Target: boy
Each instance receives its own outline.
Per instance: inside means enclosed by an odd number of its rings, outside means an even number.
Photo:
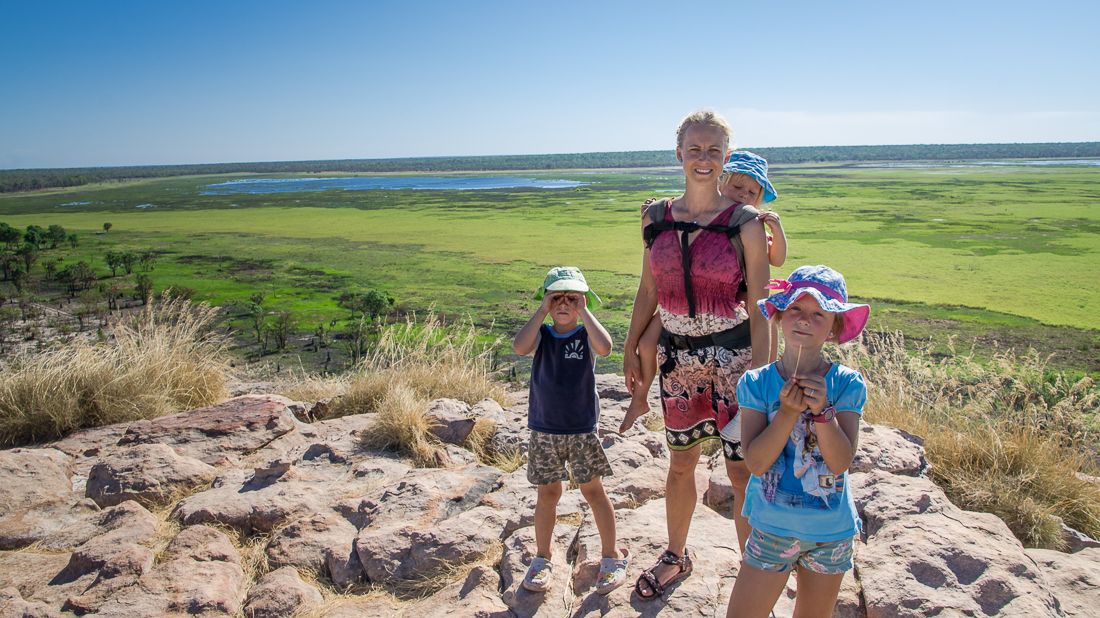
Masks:
[[[597,434],[599,402],[595,386],[595,355],[607,356],[612,348],[611,336],[588,309],[589,301],[602,302],[589,288],[581,271],[573,267],[558,267],[550,270],[534,298],[543,300],[540,307],[514,338],[514,350],[520,355],[534,354],[530,380],[528,480],[539,487],[534,522],[537,550],[523,581],[524,588],[535,593],[548,590],[552,576],[551,543],[556,517],[556,505],[562,494],[562,482],[573,478],[590,507],[602,541],[602,557],[596,592],[606,594],[623,583],[631,557],[629,551],[617,549],[614,511],[600,478],[611,475],[612,471]],[[542,324],[549,314],[553,324]]]

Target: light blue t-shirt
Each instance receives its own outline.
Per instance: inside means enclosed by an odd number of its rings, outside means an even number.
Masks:
[[[817,445],[816,432],[807,410],[800,418],[776,461],[762,477],[752,476],[746,491],[746,500],[742,511],[753,527],[772,534],[813,542],[830,542],[855,536],[861,526],[851,494],[847,489],[847,473],[835,475],[827,467]],[[785,383],[774,364],[746,372],[737,383],[737,398],[742,414],[767,413],[769,424],[780,408],[779,392]],[[838,411],[854,411],[861,415],[866,399],[866,389],[862,376],[852,369],[834,363],[825,376],[828,403]]]

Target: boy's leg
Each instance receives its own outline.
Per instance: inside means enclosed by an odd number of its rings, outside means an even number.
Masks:
[[[536,539],[536,556],[549,560],[552,556],[552,544],[554,528],[556,523],[556,506],[562,494],[562,482],[556,482],[545,485],[538,485],[538,494],[534,518],[534,524]]]
[[[527,480],[538,487],[538,496],[535,509],[534,522],[538,557],[551,559],[553,532],[556,521],[556,506],[562,494],[562,479],[567,479],[568,475],[560,447],[562,436],[558,436],[531,430],[528,443],[528,461]]]
[[[580,490],[592,510],[594,520],[601,538],[602,552],[602,558],[621,558],[617,545],[617,541],[614,508],[604,489],[601,477],[597,477],[590,482],[579,485]]]
[[[659,315],[655,314],[637,344],[640,358],[641,382],[635,389],[619,430],[621,434],[631,428],[634,422],[649,411],[648,394],[657,372],[657,347],[662,328],[662,323]]]

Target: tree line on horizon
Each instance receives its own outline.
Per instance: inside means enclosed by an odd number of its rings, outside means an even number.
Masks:
[[[52,188],[74,187],[103,182],[196,175],[248,173],[396,172],[464,172],[634,168],[676,166],[675,153],[671,150],[534,155],[519,155],[271,162],[111,167],[0,170],[0,193],[31,191]],[[748,149],[766,158],[772,164],[878,161],[1085,158],[1100,157],[1100,142],[1043,143],[780,147]]]

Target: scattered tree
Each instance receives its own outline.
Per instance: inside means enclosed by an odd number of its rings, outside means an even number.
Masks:
[[[140,273],[136,276],[135,281],[136,285],[135,290],[142,301],[143,305],[147,304],[152,294],[154,283],[152,279],[148,274]]]
[[[33,244],[29,242],[16,251],[17,254],[23,263],[25,270],[25,272],[29,274],[34,265],[37,261],[39,257],[39,249]]]
[[[10,249],[13,244],[23,241],[23,232],[11,227],[5,223],[0,223],[0,241],[5,243],[6,247]]]
[[[298,319],[297,315],[290,311],[282,311],[275,313],[274,319],[270,325],[270,331],[275,340],[277,349],[282,350],[286,348],[289,336],[294,330],[298,323]]]
[[[122,253],[114,251],[108,251],[105,257],[106,264],[112,271],[112,277],[117,276],[117,269],[122,267]]]
[[[47,260],[42,262],[42,266],[46,272],[46,276],[47,280],[52,280],[59,267],[59,261],[55,259]]]
[[[125,269],[127,275],[132,274],[134,266],[139,262],[139,256],[136,252],[128,251],[121,254],[120,258],[122,267]]]
[[[55,249],[59,243],[65,242],[68,238],[68,235],[64,227],[58,224],[50,224],[45,236],[51,245],[51,249]]]
[[[79,239],[77,233],[71,233],[67,236],[67,240],[70,244],[73,249],[77,248],[79,244]]]
[[[103,229],[105,233],[108,233],[113,226],[113,224],[108,222],[103,224]]]

